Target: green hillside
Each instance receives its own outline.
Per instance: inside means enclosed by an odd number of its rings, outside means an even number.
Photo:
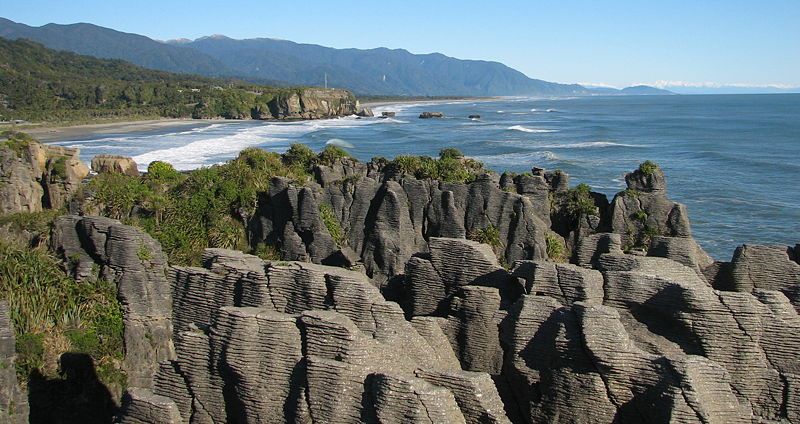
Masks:
[[[10,41],[0,38],[0,121],[22,120],[31,121],[70,121],[103,118],[191,117],[241,119],[259,116],[268,111],[268,103],[275,98],[292,93],[295,89],[270,87],[145,69],[120,60],[101,59],[48,49],[39,44],[25,40]]]

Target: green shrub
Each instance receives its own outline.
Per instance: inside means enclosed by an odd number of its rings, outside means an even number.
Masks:
[[[317,160],[317,156],[312,149],[305,145],[297,143],[290,145],[289,149],[282,155],[283,163],[289,166],[297,166],[303,169],[307,169]]]
[[[486,228],[475,230],[467,236],[469,239],[481,243],[490,245],[494,249],[499,249],[503,247],[500,237],[500,233],[498,229],[492,225],[490,223]]]
[[[337,146],[333,145],[326,145],[324,149],[318,154],[318,161],[320,164],[330,166],[339,159],[347,157],[352,157],[345,150]]]
[[[50,177],[60,180],[65,180],[67,176],[66,166],[67,156],[58,156],[51,159],[50,170]]]
[[[338,247],[341,247],[345,245],[347,241],[344,232],[341,227],[340,223],[331,206],[325,203],[320,203],[319,208],[320,216],[329,233]]]
[[[641,222],[645,222],[648,218],[648,214],[643,210],[637,210],[633,215],[634,218]]]
[[[104,208],[106,216],[116,219],[121,219],[129,217],[131,211],[135,205],[141,204],[153,191],[145,184],[141,178],[117,173],[103,173],[97,175],[91,179],[88,186],[93,194],[96,202]]]
[[[463,153],[459,150],[455,148],[445,148],[440,150],[439,157],[441,159],[460,159],[464,157]]]
[[[656,163],[649,160],[646,160],[646,161],[639,165],[639,171],[648,176],[652,175],[657,171],[659,167]]]
[[[591,189],[586,183],[582,183],[566,192],[566,209],[568,214],[574,219],[578,219],[583,216],[599,215],[599,210],[591,196]]]
[[[172,183],[177,181],[181,178],[182,174],[178,171],[169,163],[161,161],[153,161],[148,165],[147,172],[147,179],[152,182],[167,183]]]
[[[0,242],[0,298],[8,301],[10,318],[17,336],[17,360],[16,367],[21,381],[26,381],[30,372],[36,369],[46,375],[62,352],[73,351],[87,353],[98,363],[105,361],[115,364],[123,357],[123,326],[122,309],[116,297],[116,288],[114,284],[101,280],[94,282],[76,282],[65,275],[58,262],[43,249],[17,248]],[[67,347],[57,342],[64,339],[68,341]]]

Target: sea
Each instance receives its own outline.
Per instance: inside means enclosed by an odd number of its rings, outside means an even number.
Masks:
[[[54,144],[81,148],[81,157],[88,162],[94,155],[103,153],[132,156],[143,171],[152,160],[171,162],[177,169],[187,170],[219,163],[234,158],[239,151],[250,146],[283,153],[291,143],[304,143],[317,150],[331,144],[342,147],[359,160],[408,154],[437,156],[442,147],[455,147],[497,171],[525,172],[534,167],[565,170],[571,177],[570,184],[586,183],[611,197],[625,187],[624,175],[649,158],[659,164],[666,173],[669,198],[687,205],[695,239],[717,260],[729,260],[736,246],[746,243],[792,245],[800,242],[800,94],[775,94],[767,95],[714,95],[624,96],[557,98],[509,98],[418,103],[386,104],[373,108],[376,116],[385,111],[396,112],[395,118],[350,118],[282,123],[259,121],[202,121],[195,125],[120,134],[104,134],[79,139],[58,141]],[[444,119],[418,119],[422,111],[443,112]]]

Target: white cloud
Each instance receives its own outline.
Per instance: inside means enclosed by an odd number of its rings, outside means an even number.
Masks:
[[[653,83],[643,83],[646,85],[651,85],[660,88],[674,88],[678,87],[689,88],[752,88],[775,89],[793,89],[800,88],[798,85],[784,84],[768,84],[746,83],[727,83],[705,82],[669,81],[671,80],[660,80]]]
[[[606,83],[600,82],[578,82],[579,85],[590,88],[595,87],[610,88],[619,89],[620,87]]]

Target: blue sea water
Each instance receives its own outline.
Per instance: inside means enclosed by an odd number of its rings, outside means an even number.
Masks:
[[[132,155],[143,170],[153,160],[169,161],[179,169],[190,169],[222,162],[234,157],[241,149],[254,146],[281,153],[292,143],[301,142],[319,150],[327,144],[338,144],[363,161],[379,155],[389,158],[402,154],[435,155],[444,147],[456,147],[498,171],[528,171],[532,166],[563,170],[571,175],[571,184],[585,182],[610,197],[625,187],[623,175],[648,158],[657,162],[666,171],[669,198],[687,204],[695,238],[714,258],[728,260],[737,244],[752,243],[793,245],[800,242],[800,94],[720,95],[596,97],[539,99],[515,98],[487,101],[458,101],[429,104],[385,105],[374,111],[397,111],[396,118],[349,118],[294,123],[244,122],[202,122],[193,127],[121,134],[107,134],[89,139],[60,141],[56,144],[81,148],[82,157],[86,160],[99,153]],[[420,111],[442,111],[445,119],[417,119]],[[479,114],[481,119],[467,119],[470,114]]]

